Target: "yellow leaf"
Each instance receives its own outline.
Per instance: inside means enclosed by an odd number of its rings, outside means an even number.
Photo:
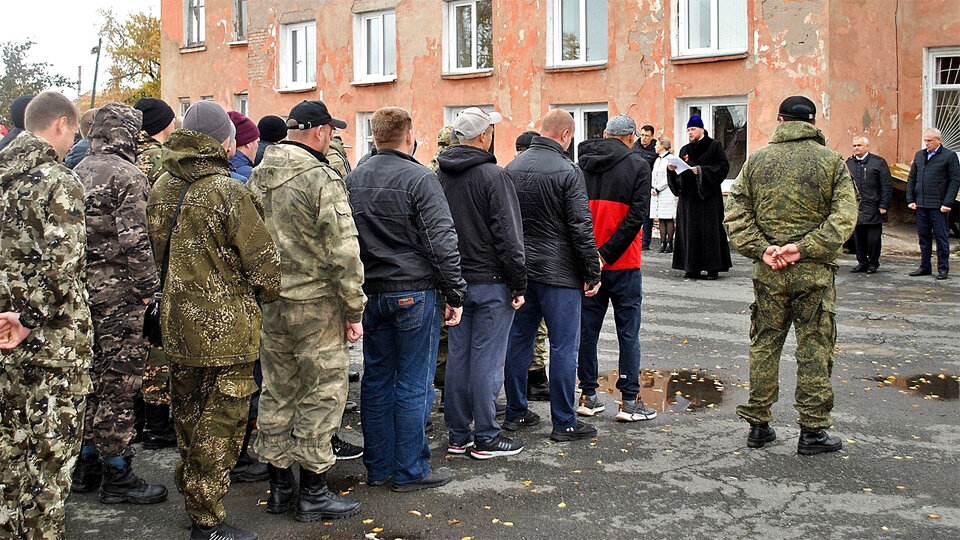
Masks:
[[[846,439],[846,442],[849,444],[856,444],[856,441],[855,441],[851,439]]]
[[[382,532],[384,528],[380,527],[375,527],[377,528],[373,528],[371,532],[378,533]]]
[[[363,524],[369,524],[373,523],[374,520],[372,519],[365,519],[364,521],[363,519]]]
[[[524,481],[523,482],[524,486],[530,486],[532,483],[532,481],[528,480]]]
[[[422,513],[416,510],[412,510],[408,512],[410,514],[418,517],[422,517]]]
[[[580,470],[572,470],[573,474],[581,474],[582,471]]]
[[[941,516],[937,514],[928,514],[928,518],[929,517],[932,519],[940,519]]]
[[[601,464],[602,466],[602,460],[597,460],[596,462],[597,464]]]
[[[514,523],[512,522],[503,522],[503,525],[506,527],[513,527],[514,525]]]
[[[425,514],[424,517],[426,519],[432,519],[432,517],[433,517],[431,513],[427,513],[429,514]]]
[[[466,536],[461,539],[462,540],[473,540],[473,538],[469,536]]]
[[[491,506],[483,506],[483,509],[486,510],[490,510],[491,508]]]
[[[565,502],[562,502],[558,504],[557,507],[563,509],[561,508],[566,508],[566,506],[567,506]]]
[[[580,482],[578,481],[574,481],[573,484],[576,485],[580,485]]]
[[[908,489],[904,486],[901,486],[899,485],[895,487],[897,488],[897,489],[902,491]]]
[[[538,489],[535,488],[530,490],[530,493],[538,493]]]
[[[500,520],[497,518],[495,518],[491,520],[491,523],[494,524],[500,523]]]
[[[873,492],[872,488],[863,488],[863,491],[866,492],[871,493]]]
[[[881,530],[886,531],[890,530],[889,529],[887,526],[883,526],[882,525]]]
[[[561,457],[565,456],[565,453],[563,452],[559,452],[557,455]]]
[[[459,520],[456,519],[452,519],[447,521],[448,525],[457,525],[461,523]]]

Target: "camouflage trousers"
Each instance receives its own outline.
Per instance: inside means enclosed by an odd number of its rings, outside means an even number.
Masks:
[[[529,371],[534,371],[544,369],[549,359],[549,351],[546,343],[548,336],[547,328],[545,321],[541,320],[535,339],[533,359],[530,366]]]
[[[149,352],[143,376],[142,391],[143,398],[145,403],[153,405],[170,405],[169,379],[170,367],[165,353],[162,347],[151,346]]]
[[[343,305],[339,298],[332,297],[300,302],[282,299],[263,305],[263,330],[261,340],[261,360],[263,384],[260,400],[259,432],[253,448],[260,459],[280,468],[286,468],[296,463],[315,473],[323,473],[335,463],[330,440],[340,426],[347,395],[349,355],[345,337],[345,315]]]
[[[755,265],[754,281],[755,301],[751,306],[750,395],[749,402],[737,407],[737,414],[752,423],[766,423],[772,419],[771,406],[777,401],[779,392],[779,363],[784,343],[791,325],[795,328],[796,340],[797,383],[795,393],[795,407],[799,414],[798,424],[810,428],[829,428],[832,424],[830,413],[834,403],[834,393],[830,382],[835,354],[834,348],[836,340],[834,270],[824,265],[813,263],[804,263],[775,271],[762,264]]]
[[[186,510],[195,524],[204,527],[211,527],[222,523],[226,517],[222,501],[230,485],[229,474],[239,456],[245,433],[251,396],[257,388],[253,375],[253,362],[220,367],[192,367],[171,363],[171,407],[180,455],[175,474],[175,480],[179,491],[184,495]]]
[[[107,306],[94,305],[91,309],[95,335],[93,364],[91,374],[93,382],[93,393],[89,396],[85,415],[83,441],[84,445],[95,445],[102,456],[121,456],[135,435],[134,418],[134,399],[141,388],[144,368],[149,345],[142,336],[143,312],[145,306],[127,303]]]
[[[0,363],[0,463],[0,474],[4,503],[0,511],[0,537],[22,539],[65,539],[64,507],[71,485],[71,475],[80,450],[84,406],[90,384],[87,372],[74,369],[43,368],[27,364]]]

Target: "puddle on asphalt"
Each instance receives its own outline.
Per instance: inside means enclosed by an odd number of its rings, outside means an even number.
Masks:
[[[640,394],[645,404],[662,413],[668,410],[679,412],[700,410],[717,405],[722,401],[724,390],[724,383],[704,370],[664,370],[642,369],[639,378],[641,388]],[[599,381],[601,390],[609,394],[619,394],[616,385],[619,375],[618,370],[611,370],[606,378]]]
[[[872,378],[884,385],[904,389],[908,389],[933,399],[952,400],[960,398],[960,377],[943,374],[928,374],[907,376],[891,376],[887,377],[879,376]]]

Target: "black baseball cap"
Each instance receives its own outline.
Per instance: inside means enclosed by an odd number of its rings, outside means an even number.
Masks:
[[[780,105],[778,113],[782,117],[806,121],[814,120],[816,116],[816,105],[809,99],[802,96],[791,96],[784,100]]]
[[[344,129],[348,126],[344,121],[332,118],[325,104],[319,100],[307,101],[305,100],[293,107],[290,112],[286,124],[288,130],[298,129],[303,130],[330,124],[339,129]]]

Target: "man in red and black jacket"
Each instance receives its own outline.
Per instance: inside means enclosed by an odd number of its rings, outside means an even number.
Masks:
[[[639,371],[641,355],[639,332],[641,321],[642,282],[641,277],[642,226],[648,214],[651,182],[651,168],[641,154],[631,150],[637,135],[635,122],[627,115],[618,115],[608,120],[603,138],[586,140],[578,146],[579,164],[584,174],[596,240],[603,267],[601,279],[604,285],[598,294],[583,301],[581,315],[581,337],[578,362],[578,376],[582,393],[577,413],[586,416],[598,414],[605,409],[596,392],[598,375],[597,343],[608,304],[613,303],[619,344],[619,376],[617,387],[622,395],[622,405],[616,419],[629,422],[656,418],[656,411],[645,406],[639,396]]]

